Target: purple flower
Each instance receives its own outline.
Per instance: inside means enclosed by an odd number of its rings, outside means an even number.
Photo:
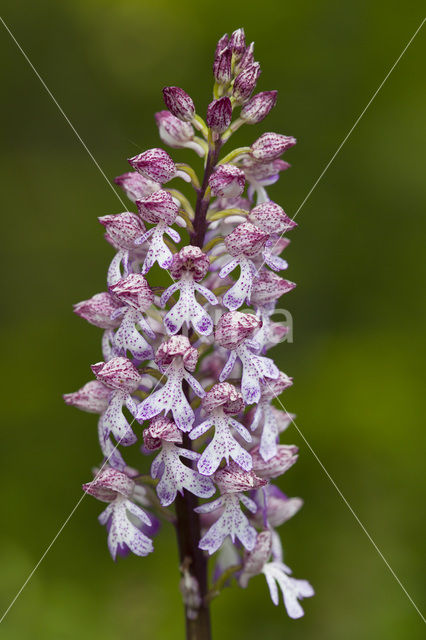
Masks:
[[[231,121],[232,113],[232,107],[230,99],[226,96],[213,101],[209,104],[207,112],[207,124],[214,133],[219,134],[223,133],[228,127]]]
[[[295,288],[296,284],[280,277],[274,273],[265,269],[259,272],[253,282],[251,293],[251,302],[260,307],[276,301],[284,294],[289,292]]]
[[[192,125],[188,122],[183,121],[175,116],[169,111],[160,111],[155,114],[156,123],[159,129],[159,134],[162,141],[166,144],[173,148],[192,148],[201,158],[204,154],[204,148],[194,141],[194,131]]]
[[[109,397],[111,392],[103,383],[97,380],[93,380],[85,384],[82,388],[75,392],[62,395],[66,404],[87,412],[98,414],[102,413],[107,409]]]
[[[117,555],[130,551],[138,556],[145,556],[153,551],[152,541],[129,519],[128,513],[137,518],[140,523],[152,527],[152,520],[140,507],[130,500],[134,492],[135,485],[133,481],[123,473],[111,468],[107,468],[97,475],[93,481],[83,485],[84,491],[92,495],[98,499],[109,504],[99,517],[99,522],[108,527],[108,546],[112,557],[115,561]]]
[[[260,453],[258,446],[250,451],[253,463],[253,470],[259,477],[267,479],[276,478],[284,473],[296,463],[298,456],[298,448],[293,445],[278,445],[276,455],[267,461],[265,461]]]
[[[266,202],[258,205],[251,210],[249,217],[250,221],[265,232],[271,234],[281,234],[296,227],[297,225],[284,211],[279,205],[273,202]]]
[[[184,122],[191,122],[195,115],[195,109],[194,104],[190,96],[182,89],[178,87],[171,86],[163,88],[163,96],[165,104],[171,113],[177,118]]]
[[[93,325],[105,329],[113,329],[120,325],[120,320],[116,313],[120,306],[114,298],[107,292],[102,292],[87,300],[75,304],[73,308],[75,313]]]
[[[234,55],[235,60],[240,60],[246,48],[245,39],[245,33],[243,28],[239,28],[232,33],[229,42],[229,46],[232,51]]]
[[[135,240],[139,238],[144,232],[145,228],[141,220],[136,214],[129,212],[123,212],[125,213],[105,216],[99,218],[99,222],[106,228],[106,233],[108,238],[117,249],[123,249],[127,250],[132,249],[135,245]]]

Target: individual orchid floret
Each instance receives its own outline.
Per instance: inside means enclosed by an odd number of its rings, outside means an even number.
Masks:
[[[229,376],[238,357],[241,362],[242,371],[241,389],[244,401],[248,404],[257,403],[261,395],[260,382],[264,383],[269,379],[276,379],[279,375],[279,370],[270,358],[256,355],[259,345],[252,339],[238,337],[245,334],[251,336],[260,324],[259,319],[251,314],[241,313],[233,310],[221,316],[215,332],[215,339],[222,346],[231,350],[228,360],[220,376],[219,380],[223,383]],[[247,332],[248,327],[252,328]]]
[[[175,242],[180,242],[180,235],[170,226],[175,221],[179,211],[178,206],[169,192],[162,189],[160,189],[147,198],[136,201],[139,213],[144,220],[155,225],[141,236],[137,239],[137,244],[141,244],[149,240],[149,248],[142,267],[142,273],[146,274],[156,261],[163,268],[168,268],[172,261],[173,255],[171,251],[164,241],[163,237],[165,233]]]
[[[83,411],[91,413],[100,414],[104,412],[107,408],[111,391],[101,382],[97,380],[92,380],[84,385],[82,388],[75,392],[62,395],[66,405],[73,406]]]
[[[181,88],[173,86],[163,88],[163,95],[164,101],[168,109],[175,117],[184,122],[191,122],[195,115],[195,107],[192,98]]]
[[[154,358],[154,353],[152,347],[145,339],[137,328],[139,328],[150,338],[154,340],[156,335],[143,315],[151,306],[154,300],[154,295],[142,274],[133,273],[110,287],[110,291],[116,299],[124,305],[121,323],[113,338],[114,347],[125,355],[126,351],[130,351],[136,360],[140,362]]]
[[[98,473],[93,481],[83,485],[83,491],[110,505],[99,515],[99,521],[102,525],[106,525],[108,530],[108,546],[112,557],[115,561],[117,554],[126,555],[129,551],[140,556],[145,556],[153,551],[152,540],[141,531],[141,526],[137,527],[129,517],[129,513],[136,518],[139,523],[148,527],[152,527],[152,519],[137,505],[132,500],[135,490],[135,484],[133,480],[120,471],[111,468],[107,468]]]
[[[210,391],[203,397],[202,407],[209,414],[209,418],[194,428],[189,435],[192,440],[197,439],[213,427],[215,428],[214,437],[204,450],[198,462],[198,470],[204,475],[211,476],[217,469],[224,458],[228,464],[231,458],[245,471],[250,471],[252,467],[252,461],[250,453],[242,447],[232,434],[232,428],[247,442],[251,442],[251,436],[245,427],[231,417],[231,413],[240,413],[244,407],[243,397],[230,383],[215,384]]]
[[[159,132],[160,137],[163,142],[173,148],[189,148],[195,151],[200,157],[204,156],[204,148],[194,140],[194,131],[192,125],[188,122],[183,121],[175,116],[169,111],[164,110],[156,113],[155,117]]]
[[[194,413],[182,389],[182,383],[185,379],[198,397],[202,397],[206,394],[199,383],[188,371],[194,371],[198,358],[198,351],[191,346],[187,337],[181,335],[172,337],[161,344],[156,354],[156,361],[160,369],[168,378],[164,386],[160,389],[152,393],[139,404],[136,417],[139,422],[152,418],[164,412],[164,416],[170,411],[176,424],[180,430],[185,432],[190,430],[195,418]]]
[[[119,303],[107,292],[102,292],[87,300],[78,303],[73,306],[74,312],[79,316],[86,320],[93,325],[107,330],[117,328],[121,322],[117,312],[120,307]]]
[[[233,463],[215,473],[214,480],[223,494],[211,503],[207,503],[195,509],[197,513],[205,514],[220,510],[220,516],[212,525],[201,539],[199,545],[201,549],[206,551],[211,555],[221,547],[228,535],[234,543],[237,538],[247,550],[252,550],[256,542],[256,530],[251,526],[247,517],[241,510],[240,502],[252,513],[256,513],[257,505],[253,500],[241,493],[262,486],[267,482],[257,477],[253,472],[248,472],[241,469]]]
[[[275,302],[283,295],[291,291],[295,288],[296,284],[287,280],[268,270],[264,269],[258,273],[253,283],[251,294],[251,302],[258,307],[265,307]]]
[[[243,104],[248,101],[252,93],[256,86],[257,81],[261,71],[259,63],[254,62],[239,73],[234,82],[232,95],[237,104]]]
[[[243,171],[236,166],[231,164],[223,164],[218,166],[209,179],[209,185],[213,195],[226,198],[235,198],[239,196],[243,193],[245,184],[245,176]]]
[[[227,129],[230,124],[232,115],[232,105],[229,97],[226,96],[213,101],[209,104],[207,112],[207,119],[206,121],[209,128],[216,134],[221,134]]]
[[[145,232],[145,228],[140,217],[132,212],[125,212],[120,214],[103,216],[99,218],[99,222],[106,228],[106,237],[117,250],[117,253],[113,259],[108,269],[108,274],[107,278],[108,286],[114,284],[123,277],[121,271],[121,265],[124,264],[124,275],[127,275],[129,271],[129,252],[137,247],[136,240],[142,237]]]
[[[135,171],[131,171],[123,174],[115,178],[114,182],[123,189],[127,197],[133,202],[139,199],[146,198],[154,192],[161,188],[160,183],[152,180]]]
[[[125,447],[135,443],[137,439],[122,411],[122,408],[125,403],[131,413],[135,413],[136,407],[131,395],[140,386],[140,375],[138,371],[131,361],[124,357],[116,357],[106,363],[102,362],[94,364],[91,368],[97,379],[108,387],[113,390],[108,407],[103,416],[102,425],[105,440],[111,432],[116,440]]]
[[[246,48],[241,58],[237,64],[235,68],[236,72],[240,72],[250,66],[254,61],[254,42],[252,42]]]
[[[277,98],[277,91],[264,91],[266,92],[261,92],[252,97],[241,109],[240,116],[247,124],[256,124],[265,119],[275,105]]]
[[[210,264],[209,258],[197,247],[190,245],[181,249],[173,258],[170,268],[170,273],[177,281],[168,288],[161,297],[161,304],[163,308],[173,293],[180,292],[179,300],[173,306],[164,318],[164,324],[169,334],[176,334],[185,323],[188,328],[191,324],[195,331],[201,335],[210,335],[213,330],[213,321],[205,308],[198,303],[195,297],[196,292],[203,296],[212,306],[218,304],[217,298],[210,290],[198,283],[207,274]]]
[[[219,277],[224,278],[238,266],[240,267],[240,274],[238,279],[223,297],[223,304],[231,311],[238,309],[245,301],[250,302],[251,291],[253,280],[257,274],[257,270],[252,260],[261,250],[268,238],[268,235],[258,227],[249,222],[246,222],[239,225],[225,238],[224,242],[228,252],[233,258],[230,262],[223,266],[219,273]]]
[[[218,42],[213,67],[213,74],[218,85],[225,86],[230,83],[232,76],[232,49],[229,45],[229,39],[226,33]]]
[[[211,479],[204,476],[181,462],[180,458],[197,461],[201,454],[176,445],[182,443],[182,433],[172,421],[164,417],[156,417],[151,422],[149,428],[144,431],[144,441],[147,449],[158,449],[157,442],[159,441],[162,450],[154,460],[151,467],[151,476],[159,481],[156,490],[161,503],[165,507],[170,505],[175,499],[178,491],[183,495],[184,488],[200,498],[210,498],[216,490]]]
[[[165,184],[175,177],[179,176],[186,180],[188,179],[188,176],[178,171],[174,162],[168,153],[164,150],[160,148],[154,148],[148,150],[129,159],[128,161],[133,168],[147,178],[161,184]]]
[[[264,161],[272,160],[278,158],[287,150],[296,144],[296,138],[271,132],[268,132],[259,137],[251,146],[251,154],[254,159]]]
[[[284,473],[295,464],[298,458],[298,447],[291,445],[278,445],[276,455],[267,461],[265,461],[261,454],[258,447],[251,449],[250,453],[252,457],[253,465],[253,471],[260,477],[266,479],[276,478]]]
[[[261,573],[264,573],[270,592],[272,601],[275,605],[279,605],[279,597],[278,586],[280,587],[283,597],[285,607],[289,616],[294,619],[302,617],[304,613],[299,601],[304,598],[314,596],[314,591],[311,585],[305,580],[299,580],[291,577],[291,569],[281,562],[268,562],[271,552],[271,533],[268,531],[263,531],[258,534],[254,549],[245,554],[243,569],[240,575],[239,580],[241,586],[246,588],[250,578]]]
[[[272,406],[271,400],[277,396],[293,384],[293,380],[281,371],[277,380],[271,380],[271,385],[267,384],[262,388],[262,394],[256,408],[252,423],[250,427],[253,432],[262,424],[262,429],[259,452],[265,463],[277,455],[277,443],[279,434],[291,423],[291,416],[285,412],[279,411]]]

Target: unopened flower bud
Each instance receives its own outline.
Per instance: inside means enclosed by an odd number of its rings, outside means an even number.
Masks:
[[[132,479],[122,472],[112,468],[107,468],[99,472],[93,481],[83,485],[83,490],[89,494],[104,502],[113,502],[119,493],[127,498],[131,497],[136,484]]]
[[[132,167],[146,177],[152,180],[163,184],[175,177],[177,171],[175,164],[169,154],[164,150],[160,148],[154,148],[146,151],[128,160],[128,161]]]
[[[251,147],[251,153],[253,157],[258,160],[271,160],[277,158],[288,149],[296,144],[296,139],[290,136],[286,136],[271,132],[265,133],[256,140]]]
[[[215,339],[219,344],[225,348],[232,350],[236,349],[244,340],[251,337],[254,333],[261,325],[261,320],[255,315],[236,311],[232,311],[222,315],[216,327],[215,334]]]
[[[216,57],[213,66],[213,71],[214,77],[217,83],[224,86],[228,84],[231,80],[232,74],[232,51],[230,47],[224,47]]]
[[[149,223],[156,224],[161,221],[165,222],[169,225],[173,223],[178,215],[179,209],[173,198],[169,192],[161,189],[157,191],[147,198],[145,199],[136,201],[139,213],[144,220]]]
[[[283,233],[292,229],[297,226],[296,222],[287,216],[283,209],[277,204],[271,201],[268,201],[260,204],[253,208],[248,218],[250,221],[265,232],[270,234],[273,233]]]
[[[140,375],[137,369],[128,358],[122,357],[117,357],[105,362],[100,362],[90,366],[97,379],[105,384],[109,388],[122,390],[131,393],[137,389],[140,383]]]
[[[113,329],[119,326],[121,319],[113,316],[113,315],[121,305],[107,292],[102,292],[87,300],[77,303],[73,307],[75,313],[93,325],[105,329]]]
[[[75,392],[63,395],[63,399],[67,405],[73,406],[79,409],[90,413],[101,414],[107,409],[109,401],[110,391],[104,384],[97,380],[92,380],[83,386],[82,388]]]
[[[252,42],[245,50],[245,51],[242,57],[237,66],[238,73],[250,66],[254,61],[254,42]]]
[[[232,33],[230,38],[229,45],[234,55],[236,61],[240,60],[246,48],[245,39],[245,33],[243,28],[239,28]]]
[[[133,273],[120,280],[109,288],[111,293],[122,303],[126,304],[142,312],[146,311],[152,304],[154,300],[154,295],[143,275],[138,273]]]
[[[140,218],[135,213],[129,212],[125,212],[120,214],[101,216],[98,221],[106,228],[106,237],[116,248],[125,249],[132,249],[135,245],[135,240],[139,238],[145,232],[145,228]]]
[[[163,142],[173,148],[180,148],[193,139],[194,135],[194,131],[192,126],[189,122],[185,122],[176,117],[169,111],[164,110],[156,113],[155,117],[159,132],[160,137]]]
[[[177,253],[173,257],[173,261],[170,267],[170,272],[173,278],[177,280],[180,279],[185,272],[190,273],[194,281],[198,282],[202,280],[209,270],[210,265],[210,261],[207,255],[201,251],[199,247],[189,245],[184,247]]]
[[[280,277],[275,273],[265,269],[260,272],[257,277],[253,280],[253,284],[251,292],[251,303],[261,306],[277,301],[279,297],[295,288],[296,284]]]
[[[194,371],[198,360],[198,350],[191,346],[188,338],[182,335],[173,336],[161,344],[156,353],[155,359],[156,363],[164,369],[168,367],[176,357],[182,357],[183,363],[185,367],[188,371]]]
[[[235,79],[233,87],[233,96],[238,104],[243,104],[248,100],[255,87],[261,71],[259,63],[255,62],[243,70]]]
[[[228,34],[225,33],[219,40],[216,46],[215,55],[215,59],[219,56],[222,51],[229,45],[229,38]]]
[[[145,198],[155,191],[161,188],[161,185],[157,182],[152,181],[136,171],[134,172],[128,172],[115,178],[114,182],[123,189],[129,199],[133,202],[139,199]]]
[[[250,258],[255,256],[260,252],[268,237],[268,234],[261,229],[250,222],[246,222],[238,225],[224,240],[228,253],[233,256],[243,255]]]
[[[261,122],[269,113],[276,103],[277,97],[277,91],[266,91],[257,94],[250,99],[250,101],[245,104],[241,111],[240,116],[248,124],[255,124]]]
[[[209,104],[207,112],[207,126],[214,132],[220,134],[224,132],[228,127],[231,121],[232,115],[232,106],[229,97],[226,96],[213,101]]]
[[[171,86],[163,88],[163,95],[164,101],[168,109],[175,117],[184,122],[191,122],[195,114],[195,107],[192,99],[184,90],[178,87]]]
[[[210,413],[219,407],[222,407],[225,413],[230,415],[240,413],[245,407],[242,395],[233,385],[226,382],[216,384],[207,392],[202,401],[202,408],[208,413]]]
[[[214,196],[229,198],[235,198],[242,194],[245,184],[245,176],[243,171],[234,165],[230,164],[223,164],[218,166],[209,179],[209,185]]]
[[[215,472],[214,479],[221,493],[232,493],[252,490],[264,486],[267,482],[267,481],[259,477],[252,471],[246,471],[233,462],[230,462],[227,466]]]

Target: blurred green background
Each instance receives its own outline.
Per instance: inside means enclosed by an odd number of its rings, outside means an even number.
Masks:
[[[285,407],[297,413],[299,426],[420,608],[424,600],[422,559],[424,484],[425,237],[425,188],[424,167],[426,90],[424,76],[426,32],[420,33],[297,218],[300,228],[292,234],[289,277],[299,286],[284,302],[294,316],[294,343],[275,350],[281,367],[295,378],[295,387],[284,395]],[[126,158],[159,143],[152,113],[162,108],[161,87],[174,83],[190,92],[203,115],[211,94],[211,65],[215,44],[221,35],[243,25],[263,68],[258,90],[279,89],[279,103],[266,122],[238,133],[237,142],[250,143],[265,129],[297,136],[298,144],[287,156],[293,167],[269,193],[292,215],[421,21],[423,2],[372,2],[365,0],[243,3],[224,1],[75,0],[71,2],[2,0],[2,15],[110,179],[128,169]],[[122,211],[122,207],[1,25],[0,50],[2,60],[1,145],[3,290],[0,339],[2,359],[2,524],[0,532],[0,602],[5,609],[81,495],[80,487],[99,460],[95,417],[64,406],[60,394],[77,389],[91,377],[89,364],[100,359],[100,332],[73,315],[71,304],[104,289],[106,267],[112,255],[96,216]],[[392,640],[424,638],[424,624],[294,428],[290,426],[284,441],[300,445],[300,461],[280,482],[285,492],[305,498],[305,509],[281,529],[288,561],[297,577],[310,579],[317,596],[305,602],[305,619],[293,621],[271,603],[263,577],[252,580],[247,590],[229,589],[212,606],[214,639]],[[177,555],[173,530],[165,528],[156,540],[156,553],[145,559],[130,557],[113,565],[107,550],[105,532],[95,519],[103,506],[85,498],[0,628],[5,640],[62,639],[183,639],[183,619],[178,591]]]

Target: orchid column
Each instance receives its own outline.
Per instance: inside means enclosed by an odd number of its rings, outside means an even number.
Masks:
[[[162,90],[167,110],[155,114],[161,140],[173,149],[190,148],[204,161],[202,176],[190,164],[176,163],[164,148],[150,149],[128,160],[133,170],[115,179],[133,204],[135,210],[99,218],[115,254],[107,271],[107,290],[74,306],[77,314],[104,330],[102,341],[103,361],[91,365],[95,378],[78,391],[64,396],[66,403],[99,415],[98,434],[103,459],[92,481],[82,486],[86,492],[109,504],[98,519],[108,530],[108,546],[113,558],[131,552],[142,557],[154,550],[152,541],[161,519],[176,526],[180,560],[180,588],[185,606],[187,639],[207,640],[211,637],[209,604],[231,581],[245,588],[252,577],[264,574],[274,603],[279,604],[279,586],[289,617],[298,618],[304,614],[299,601],[314,594],[309,582],[291,577],[291,571],[284,563],[280,538],[274,529],[300,510],[302,500],[285,496],[271,481],[286,472],[297,461],[297,446],[279,444],[280,434],[291,424],[292,416],[274,407],[271,401],[293,383],[265,353],[285,337],[286,328],[272,320],[277,300],[296,285],[275,273],[288,267],[279,254],[289,242],[286,235],[295,225],[280,206],[270,200],[266,190],[289,166],[280,156],[297,142],[292,137],[267,132],[247,147],[236,148],[221,156],[222,148],[241,125],[261,123],[276,103],[276,91],[265,91],[252,96],[260,73],[260,64],[254,61],[252,44],[246,47],[244,32],[241,28],[218,42],[213,68],[215,83],[205,121],[197,114],[191,96],[176,86]],[[129,446],[140,446],[140,468],[129,467],[122,452]],[[163,290],[153,275],[155,263],[171,277],[171,285]],[[178,188],[177,180],[184,180],[194,188],[193,204]],[[210,584],[208,578],[208,557],[217,554]],[[152,456],[149,473],[144,457]]]

